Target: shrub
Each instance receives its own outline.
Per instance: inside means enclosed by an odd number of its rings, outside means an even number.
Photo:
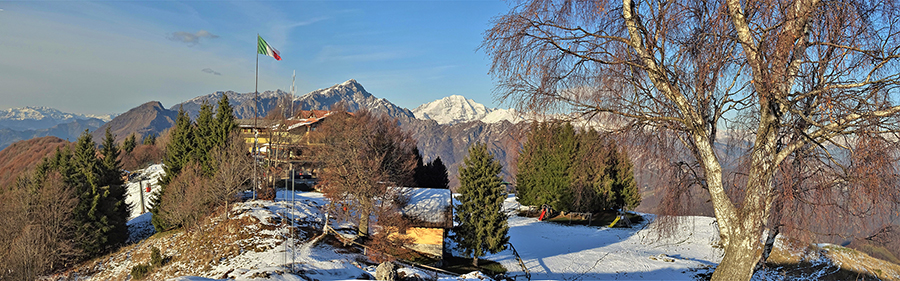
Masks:
[[[151,265],[145,263],[143,264],[139,264],[132,267],[131,271],[131,275],[134,279],[139,280],[140,280],[146,277],[150,272],[152,268]]]
[[[153,267],[159,267],[163,266],[165,261],[158,248],[156,247],[152,247],[151,250],[151,260],[150,262]]]

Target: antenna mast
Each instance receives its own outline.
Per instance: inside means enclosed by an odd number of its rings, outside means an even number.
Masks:
[[[291,107],[290,111],[291,117],[294,117],[293,108],[294,108],[294,104],[295,86],[296,70],[293,71],[291,90],[291,94],[290,103],[291,104],[290,109]]]

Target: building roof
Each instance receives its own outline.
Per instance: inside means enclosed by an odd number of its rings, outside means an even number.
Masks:
[[[424,188],[402,187],[404,195],[409,197],[408,205],[401,210],[405,215],[425,222],[448,225],[452,225],[452,218],[451,191],[448,189]]]
[[[254,119],[236,119],[235,122],[239,128],[267,128],[271,127],[276,124],[277,124],[277,120],[265,119]]]
[[[321,110],[313,110],[311,111],[302,111],[296,116],[288,120],[286,124],[288,125],[287,130],[292,130],[300,127],[307,126],[314,124],[321,121],[331,114],[333,112]]]
[[[302,111],[294,117],[284,120],[260,119],[237,119],[236,124],[241,128],[262,128],[281,129],[277,128],[282,124],[286,126],[285,130],[292,130],[297,128],[314,124],[321,121],[332,113],[331,111],[317,110],[312,110],[310,111]]]

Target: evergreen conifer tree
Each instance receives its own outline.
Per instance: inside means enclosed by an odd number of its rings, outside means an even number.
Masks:
[[[540,174],[540,156],[544,151],[544,147],[548,145],[549,138],[539,137],[545,134],[546,126],[539,123],[532,123],[530,127],[530,132],[524,145],[518,156],[517,163],[518,171],[516,175],[516,182],[517,198],[520,203],[527,206],[539,206],[545,203],[541,199],[538,181]]]
[[[517,161],[518,171],[516,177],[519,202],[525,205],[537,206],[546,204],[557,210],[565,211],[594,212],[610,209],[632,209],[640,203],[640,193],[635,187],[631,163],[626,154],[618,149],[614,142],[604,140],[598,132],[592,129],[585,129],[577,133],[569,123],[542,123],[532,125],[531,131]]]
[[[614,180],[612,185],[615,192],[614,208],[619,209],[633,210],[641,203],[641,196],[638,188],[635,182],[633,172],[633,165],[625,151],[620,151],[615,142],[610,142],[610,154],[613,156],[609,164],[612,167],[610,172],[613,176]]]
[[[449,183],[448,172],[446,167],[439,156],[426,165],[426,170],[429,176],[428,175],[427,187],[434,188],[449,189]]]
[[[427,168],[425,164],[422,156],[418,148],[416,146],[413,150],[413,154],[416,161],[416,166],[413,173],[413,177],[414,183],[416,187],[425,187],[428,183],[428,175]]]
[[[122,148],[120,149],[126,153],[130,153],[136,146],[136,137],[135,133],[132,133],[124,142],[123,140]]]
[[[527,205],[542,205],[547,204],[557,210],[572,211],[573,195],[570,190],[572,185],[571,169],[575,166],[575,156],[578,146],[574,129],[570,124],[544,123],[532,126],[532,131],[518,161],[517,187],[519,191],[518,195],[521,203]]]
[[[104,199],[101,203],[103,211],[108,219],[110,227],[108,234],[108,244],[113,245],[118,245],[124,243],[128,237],[127,221],[129,213],[129,208],[125,201],[126,192],[123,179],[122,180],[121,164],[118,158],[120,152],[115,142],[115,137],[107,127],[102,145],[101,153],[103,157],[100,163],[100,180],[99,184],[106,194]]]
[[[150,133],[142,139],[142,144],[147,145],[155,145],[156,140],[156,136],[154,133]]]
[[[77,140],[70,164],[74,170],[70,179],[80,200],[75,208],[73,217],[76,227],[75,231],[78,245],[87,255],[92,256],[99,254],[105,249],[108,241],[108,235],[111,230],[110,220],[103,208],[103,203],[109,194],[100,184],[100,174],[101,164],[96,155],[96,150],[90,132],[86,130]]]
[[[180,107],[175,123],[170,132],[170,139],[166,147],[166,155],[163,161],[165,174],[160,180],[160,187],[159,191],[151,201],[151,211],[152,215],[151,222],[158,233],[173,227],[173,226],[166,223],[165,219],[160,216],[160,210],[161,202],[167,186],[180,172],[183,167],[191,160],[194,141],[193,131],[190,118],[184,110]]]
[[[509,239],[508,235],[507,216],[501,212],[502,204],[505,198],[505,194],[499,174],[502,167],[487,150],[487,145],[478,143],[470,147],[468,154],[464,161],[465,167],[461,168],[459,172],[460,185],[459,196],[460,203],[457,207],[455,219],[459,225],[456,229],[456,234],[453,238],[463,250],[464,254],[469,257],[473,257],[473,265],[477,267],[478,258],[489,253],[496,253],[505,249]]]
[[[201,106],[194,128],[194,143],[193,156],[201,166],[203,173],[208,176],[213,174],[215,168],[210,156],[211,151],[216,145],[218,135],[217,132],[217,125],[213,115],[212,106],[204,100]]]
[[[226,146],[230,135],[237,127],[234,114],[234,110],[230,103],[226,94],[223,95],[218,102],[215,118],[215,137],[213,140],[213,145],[220,147],[225,147]]]

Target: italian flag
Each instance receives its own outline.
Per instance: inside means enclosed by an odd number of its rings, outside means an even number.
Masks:
[[[280,61],[281,57],[279,51],[272,47],[262,38],[258,34],[258,54],[261,54],[275,58],[275,59]]]

